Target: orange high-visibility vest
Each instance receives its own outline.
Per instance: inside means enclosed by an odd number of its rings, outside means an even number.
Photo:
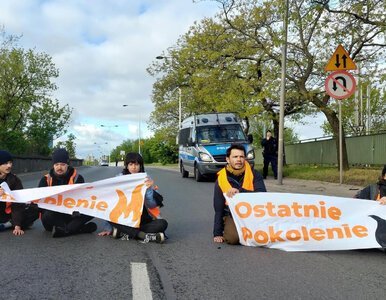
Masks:
[[[78,176],[77,177],[77,172],[75,168],[74,171],[68,183],[69,184],[73,184],[75,183]],[[47,186],[52,186],[52,176],[51,178],[50,174],[46,174],[45,176],[47,180]]]
[[[5,210],[6,214],[10,214],[11,212],[11,206],[12,202],[6,202],[6,206]]]
[[[254,187],[253,182],[254,178],[253,174],[252,169],[247,161],[245,161],[245,169],[244,178],[243,182],[242,187],[243,188],[250,191],[254,191]],[[228,180],[225,166],[224,168],[217,173],[218,175],[218,183],[223,193],[226,193],[232,187]],[[228,205],[226,200],[224,204]]]
[[[379,201],[381,198],[380,194],[380,190],[379,188],[378,194],[376,200],[377,201]]]

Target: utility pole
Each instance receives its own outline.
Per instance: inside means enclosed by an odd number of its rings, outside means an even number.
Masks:
[[[282,54],[282,65],[281,80],[280,103],[279,127],[279,136],[278,159],[278,184],[280,185],[284,184],[282,182],[283,175],[282,174],[283,165],[284,141],[284,106],[286,91],[285,87],[286,75],[287,48],[287,40],[288,22],[289,0],[284,0],[285,9],[285,13],[283,23],[284,35],[283,39]]]

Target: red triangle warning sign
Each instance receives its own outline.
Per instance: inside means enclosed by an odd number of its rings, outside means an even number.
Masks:
[[[356,70],[357,68],[356,64],[354,62],[350,57],[346,50],[342,47],[344,46],[339,45],[332,56],[325,69],[325,71],[349,70]]]

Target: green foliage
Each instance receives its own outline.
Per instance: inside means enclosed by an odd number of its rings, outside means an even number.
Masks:
[[[50,56],[44,53],[40,53],[30,49],[26,50],[17,45],[18,37],[6,35],[5,31],[0,29],[0,37],[1,41],[0,48],[0,148],[4,148],[13,153],[24,154],[35,154],[46,155],[50,153],[49,145],[52,140],[65,133],[72,110],[67,105],[60,107],[58,100],[51,99],[51,93],[58,88],[53,81],[59,74]]]
[[[256,148],[261,148],[261,141],[266,137],[266,133],[267,129],[272,131],[272,121],[271,123],[269,119],[256,118],[250,120],[250,131],[253,136],[253,148],[258,149]],[[294,129],[289,127],[285,127],[284,130],[284,144],[290,144],[299,141],[298,135],[294,132]],[[274,137],[276,137],[274,133]]]
[[[141,147],[141,153],[145,163],[147,164],[154,163],[160,163],[165,164],[176,163],[178,158],[178,149],[175,143],[175,136],[173,142],[164,138],[164,135],[159,133],[154,137],[142,140],[143,144]],[[111,153],[111,160],[114,161],[118,158],[118,161],[124,161],[125,156],[129,152],[138,152],[138,140],[126,140],[120,145],[113,149]],[[119,155],[121,151],[125,151],[125,155]]]
[[[365,125],[367,117],[367,88],[370,82],[362,82],[361,86],[356,88],[358,92],[358,104],[355,100],[355,94],[347,99],[342,100],[342,122],[344,130],[347,135],[360,135],[365,133],[366,131],[364,127],[357,129],[356,123]],[[386,129],[386,89],[384,85],[384,78],[382,84],[378,86],[377,84],[371,86],[370,95],[370,132],[378,132]],[[333,132],[329,123],[325,121],[322,127],[325,135],[332,135]],[[359,102],[360,95],[361,90],[363,102],[362,100],[362,107]],[[361,120],[360,113],[362,111],[362,118]],[[334,105],[338,106],[338,102]]]
[[[64,148],[68,151],[70,158],[76,158],[76,145],[74,141],[76,140],[76,139],[75,135],[71,134],[70,134],[67,136],[67,140],[63,142],[63,141],[58,142],[53,150],[60,148]]]
[[[214,20],[208,18],[194,24],[187,33],[180,38],[177,44],[167,50],[163,61],[154,63],[148,69],[149,73],[157,78],[153,88],[153,102],[156,108],[152,115],[152,128],[171,128],[177,119],[177,101],[170,93],[176,86],[182,89],[182,109],[184,117],[197,113],[212,111],[225,112],[238,112],[242,118],[252,118],[263,113],[273,122],[274,132],[278,133],[278,125],[282,55],[284,7],[282,0],[233,0],[217,0],[223,9]],[[284,115],[288,117],[299,118],[304,114],[322,112],[326,117],[335,136],[339,131],[336,106],[324,90],[324,83],[327,75],[324,68],[339,43],[343,45],[354,61],[361,62],[361,76],[369,78],[379,78],[384,71],[385,51],[385,19],[383,2],[378,0],[364,1],[343,0],[331,2],[326,0],[316,1],[304,1],[294,0],[289,2],[286,84],[286,100],[284,106]],[[348,168],[347,154],[344,146],[344,169]]]

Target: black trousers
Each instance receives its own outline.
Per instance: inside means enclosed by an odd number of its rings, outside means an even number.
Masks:
[[[136,238],[139,232],[141,231],[147,233],[153,233],[164,232],[168,226],[168,222],[166,220],[162,219],[155,219],[155,220],[148,221],[150,222],[144,224],[140,224],[140,228],[136,228],[110,222],[112,226],[118,228],[119,231],[128,235],[130,239]]]
[[[38,209],[36,205],[26,205],[22,215],[21,222],[21,229],[25,229],[31,226],[34,222],[39,217],[39,213]],[[12,225],[14,225],[12,221],[12,217],[11,214],[1,214],[0,217],[0,223],[5,223],[9,221],[11,221]]]
[[[268,174],[268,168],[270,162],[271,164],[272,170],[276,179],[277,175],[277,156],[275,155],[264,155],[264,159],[263,161],[264,165],[263,170],[263,177],[266,177]]]
[[[44,227],[47,231],[52,231],[53,226],[62,227],[66,233],[73,234],[78,233],[83,226],[93,218],[93,217],[85,215],[80,214],[76,215],[71,215],[52,211],[48,210],[43,210],[42,213],[41,220]]]

